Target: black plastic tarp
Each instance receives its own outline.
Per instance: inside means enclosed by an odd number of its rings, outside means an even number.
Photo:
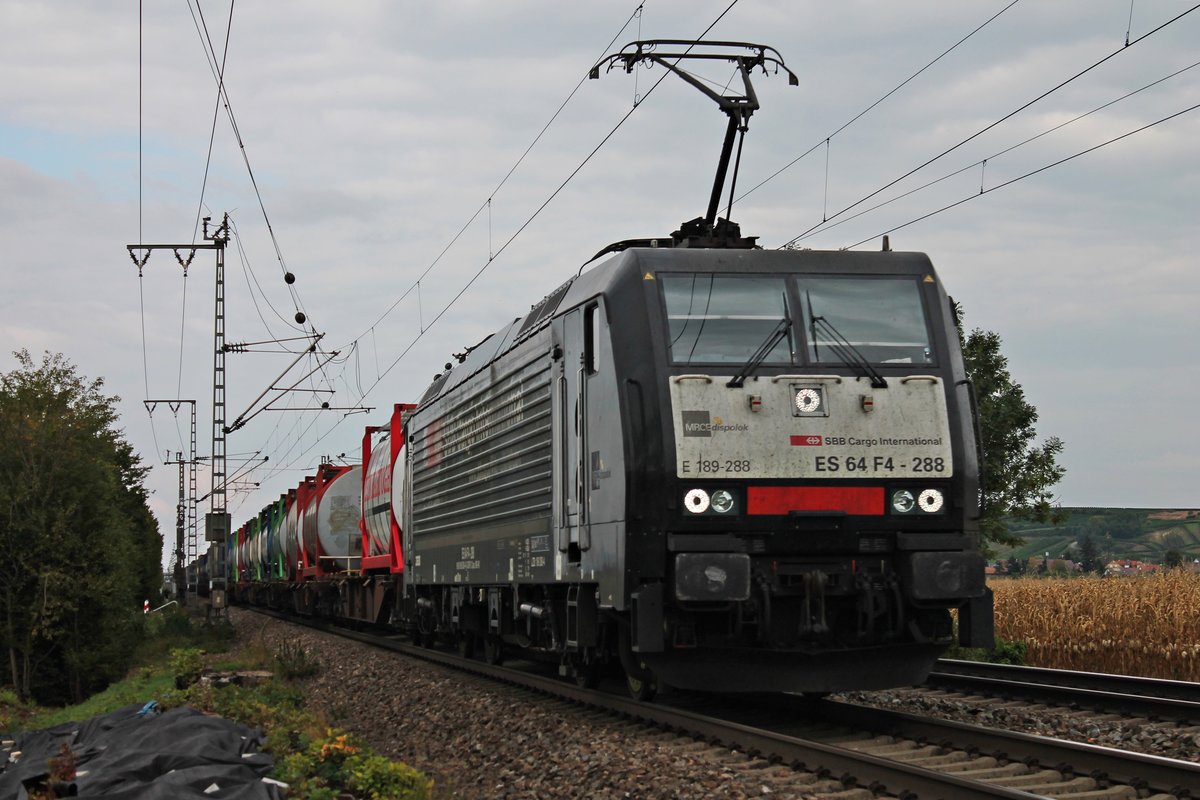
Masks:
[[[263,781],[273,767],[273,757],[258,750],[264,739],[259,731],[222,718],[205,715],[190,708],[178,708],[160,713],[150,705],[134,705],[79,723],[69,723],[38,731],[15,733],[11,749],[20,753],[18,760],[0,765],[0,800],[25,800],[28,796],[26,786],[46,785],[50,759],[59,757],[64,741],[75,755],[77,777],[57,789],[60,794],[85,798],[119,798],[123,800],[189,800],[194,799],[278,800],[282,795],[277,785]],[[0,759],[8,760],[8,752],[0,752]]]

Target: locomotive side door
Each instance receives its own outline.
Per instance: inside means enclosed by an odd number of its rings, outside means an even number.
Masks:
[[[558,437],[555,449],[555,488],[557,507],[556,522],[560,530],[558,546],[560,551],[568,553],[568,561],[578,561],[579,553],[590,546],[590,537],[586,491],[582,459],[587,450],[587,343],[590,338],[585,329],[585,310],[578,307],[560,318],[562,327],[555,338],[561,342],[563,356],[560,360],[555,387],[555,410],[560,424],[555,426]]]

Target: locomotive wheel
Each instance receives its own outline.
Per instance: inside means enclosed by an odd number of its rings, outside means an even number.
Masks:
[[[599,682],[599,665],[595,662],[585,663],[579,662],[574,665],[574,679],[576,684],[579,688],[590,689],[596,688]]]
[[[503,660],[502,642],[497,636],[489,634],[485,638],[483,652],[485,662],[490,665],[500,665]]]
[[[632,698],[639,701],[647,702],[653,699],[657,691],[657,686],[652,676],[648,675],[644,678],[639,678],[627,673],[626,676],[626,682],[627,688]]]
[[[627,688],[631,697],[639,701],[650,701],[657,692],[657,681],[653,672],[639,664],[636,656],[632,651],[628,627],[623,627],[618,636],[618,652],[622,666],[625,672]]]
[[[457,649],[458,655],[462,658],[473,658],[476,650],[476,638],[475,634],[469,631],[460,631],[457,638]]]

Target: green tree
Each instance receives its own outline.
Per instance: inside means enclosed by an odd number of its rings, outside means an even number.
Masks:
[[[162,545],[142,485],[146,470],[117,428],[116,398],[102,394],[103,380],[86,381],[62,355],[45,354],[38,365],[24,349],[14,354],[20,368],[0,375],[0,642],[7,657],[7,673],[18,695],[50,702],[81,699],[123,673],[141,623],[140,604],[161,579],[157,564]]]
[[[1181,551],[1174,549],[1169,549],[1165,551],[1163,558],[1163,565],[1168,569],[1173,569],[1181,566],[1183,562],[1183,557]]]
[[[1001,337],[996,333],[976,328],[967,335],[963,335],[961,307],[956,306],[956,315],[967,375],[973,382],[978,403],[983,461],[983,513],[979,526],[985,544],[1018,545],[1024,541],[1008,529],[1004,518],[1010,516],[1045,523],[1058,524],[1066,520],[1066,514],[1051,505],[1051,491],[1066,471],[1055,460],[1064,447],[1060,439],[1052,436],[1040,445],[1034,443],[1038,414],[1036,408],[1026,400],[1022,387],[1013,380],[1008,368],[1008,361],[1001,351]]]
[[[1104,563],[1099,547],[1091,534],[1087,533],[1078,541],[1077,555],[1082,571],[1090,573],[1098,573],[1103,571]]]

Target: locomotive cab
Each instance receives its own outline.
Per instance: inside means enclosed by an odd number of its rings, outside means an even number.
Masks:
[[[726,682],[732,668],[746,677],[747,687],[823,691],[920,682],[953,633],[949,610],[986,597],[977,527],[978,467],[967,386],[947,298],[928,259],[923,254],[667,250],[633,251],[648,316],[656,392],[662,463],[629,481],[659,486],[630,510],[629,542],[657,540],[650,548],[663,553],[661,582],[645,571],[630,588],[631,646],[638,662],[668,683],[706,689]],[[630,558],[629,572],[656,557]]]

